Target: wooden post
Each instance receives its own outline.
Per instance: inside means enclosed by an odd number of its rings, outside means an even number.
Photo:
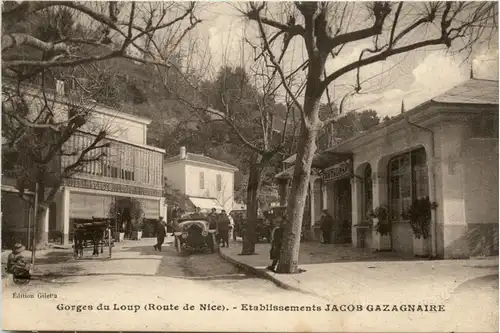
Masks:
[[[35,188],[34,211],[33,235],[32,246],[32,252],[31,259],[32,269],[34,268],[35,262],[36,242],[36,228],[37,220],[38,200],[38,189],[39,185],[36,181]]]

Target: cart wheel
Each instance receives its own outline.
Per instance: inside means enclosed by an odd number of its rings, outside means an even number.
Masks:
[[[180,252],[178,253],[182,252],[180,240],[176,237],[175,238],[175,245],[177,252]]]

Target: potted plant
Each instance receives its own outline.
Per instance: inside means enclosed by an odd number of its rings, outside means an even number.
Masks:
[[[428,240],[429,236],[430,224],[432,217],[432,210],[437,208],[437,204],[435,202],[431,203],[429,197],[414,200],[408,211],[408,216],[413,233],[413,244],[414,254],[417,256],[427,256],[429,252]]]
[[[142,238],[143,222],[145,215],[144,211],[143,206],[140,200],[131,197],[130,202],[130,216],[132,224],[132,229],[131,238],[134,240],[139,240]]]
[[[141,219],[137,221],[136,222],[132,227],[132,239],[134,240],[138,240],[142,239],[143,225],[144,225],[143,220],[144,219]]]
[[[121,223],[120,227],[119,225],[118,242],[122,242],[124,241],[125,231],[125,223]]]
[[[373,239],[373,246],[376,251],[386,251],[391,250],[391,243],[390,232],[391,230],[388,217],[388,207],[385,205],[381,205],[375,209],[371,215],[373,224],[373,231],[372,235]]]

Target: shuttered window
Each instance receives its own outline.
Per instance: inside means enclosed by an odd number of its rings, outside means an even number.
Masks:
[[[199,185],[200,189],[204,189],[205,187],[205,185],[204,172],[200,172],[199,175]]]

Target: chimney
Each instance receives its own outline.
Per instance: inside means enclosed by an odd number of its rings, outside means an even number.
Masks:
[[[64,81],[62,80],[56,80],[56,91],[57,95],[64,96],[65,94]]]
[[[180,149],[180,158],[184,160],[185,158],[186,160],[187,152],[186,154],[186,149],[183,145]]]

